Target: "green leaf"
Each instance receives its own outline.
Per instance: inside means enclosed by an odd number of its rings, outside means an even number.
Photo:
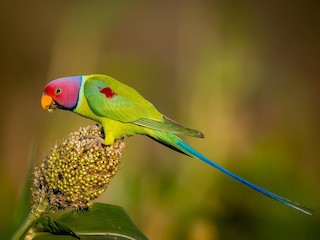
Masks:
[[[81,240],[106,239],[116,239],[123,240],[139,239],[144,240],[148,238],[136,227],[124,209],[118,206],[99,203],[95,203],[89,210],[71,211],[61,215],[61,213],[57,212],[53,214],[48,214],[40,219],[34,229],[35,233],[34,240],[45,240],[55,239],[68,240],[66,239],[75,240],[79,236]]]
[[[45,216],[41,218],[40,218],[37,223],[35,227],[35,228],[37,231],[48,232],[57,235],[69,235],[78,239],[80,239],[81,238],[68,227],[64,224],[57,221],[52,220],[49,216]]]

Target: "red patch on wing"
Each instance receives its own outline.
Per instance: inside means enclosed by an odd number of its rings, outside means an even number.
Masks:
[[[99,91],[104,94],[107,98],[112,98],[117,94],[113,92],[111,88],[107,87],[103,88],[100,88]]]

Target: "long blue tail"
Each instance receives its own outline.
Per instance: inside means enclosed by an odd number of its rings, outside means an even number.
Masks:
[[[310,209],[300,204],[287,199],[283,197],[277,195],[254,184],[240,177],[224,168],[220,166],[203,155],[194,149],[179,138],[174,135],[169,133],[157,132],[158,133],[151,137],[165,145],[185,154],[190,156],[195,157],[201,160],[236,180],[261,193],[268,197],[269,197],[284,204],[300,211],[308,215],[312,215],[313,210]]]

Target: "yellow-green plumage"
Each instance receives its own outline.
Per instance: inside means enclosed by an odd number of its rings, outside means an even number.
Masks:
[[[78,105],[73,111],[81,115],[99,122],[103,127],[106,135],[104,141],[106,145],[112,144],[114,140],[126,136],[131,136],[137,134],[147,135],[154,138],[158,138],[155,131],[161,131],[199,137],[203,137],[203,134],[196,130],[185,128],[162,115],[153,105],[139,94],[136,90],[108,76],[95,74],[95,75],[82,76],[82,85],[80,89]],[[100,91],[105,88],[109,88],[114,92],[115,96],[108,98]]]

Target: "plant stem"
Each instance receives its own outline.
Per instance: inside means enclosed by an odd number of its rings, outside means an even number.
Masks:
[[[47,210],[49,203],[47,199],[44,199],[39,205],[37,209],[35,211],[31,211],[28,216],[20,227],[15,233],[12,237],[11,240],[19,240],[32,226],[42,215]]]

